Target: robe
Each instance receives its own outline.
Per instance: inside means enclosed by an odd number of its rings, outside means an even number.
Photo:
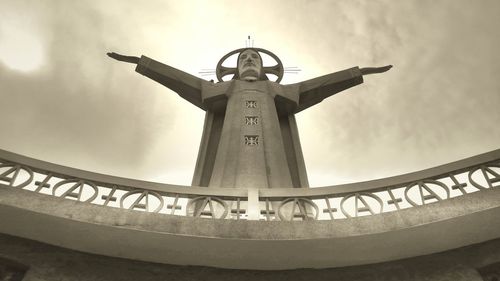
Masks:
[[[284,85],[267,80],[250,82],[242,80],[234,80],[217,83],[207,81],[151,59],[142,55],[136,68],[137,72],[165,86],[178,94],[183,98],[206,112],[203,132],[192,182],[193,186],[244,188],[298,188],[309,187],[305,165],[300,143],[295,114],[320,102],[327,97],[362,83],[363,78],[358,66],[294,84]]]

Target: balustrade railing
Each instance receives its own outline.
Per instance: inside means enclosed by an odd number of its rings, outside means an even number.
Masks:
[[[110,207],[165,214],[219,219],[274,220],[328,220],[341,219],[372,215],[430,204],[451,198],[500,186],[500,149],[494,151],[426,170],[394,177],[365,182],[315,188],[293,188],[259,189],[258,187],[246,189],[238,188],[217,188],[197,187],[163,184],[127,179],[79,170],[33,159],[5,151],[0,150],[0,184],[70,200],[75,200]]]

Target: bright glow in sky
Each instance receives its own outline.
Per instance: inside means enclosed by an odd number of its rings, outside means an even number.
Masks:
[[[254,39],[254,46],[270,50],[281,59],[285,67],[295,66],[303,70],[297,74],[285,74],[281,84],[293,83],[355,66],[377,66],[393,64],[395,68],[381,75],[367,76],[363,84],[332,97],[296,116],[310,182],[313,187],[385,177],[432,167],[500,148],[500,40],[497,29],[500,24],[500,1],[439,0],[319,1],[168,1],[152,0],[139,4],[135,1],[0,1],[0,133],[0,148],[47,161],[82,169],[126,177],[190,185],[203,125],[204,113],[162,86],[134,72],[134,67],[108,58],[105,54],[111,51],[131,55],[145,55],[194,75],[203,69],[213,69],[224,54],[244,46],[248,34]]]
[[[5,36],[5,42],[0,42],[0,59],[5,65],[14,70],[18,70],[24,72],[32,71],[38,69],[42,64],[43,60],[42,47],[39,41],[36,40],[33,35],[18,33],[17,36]],[[19,42],[22,42],[22,47],[17,46]]]
[[[36,70],[42,65],[44,57],[42,43],[34,27],[18,21],[4,19],[0,21],[0,62],[5,64],[8,67],[14,70],[25,72]]]

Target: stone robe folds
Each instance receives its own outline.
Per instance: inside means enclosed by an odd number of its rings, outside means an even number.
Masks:
[[[329,96],[362,83],[363,78],[358,66],[295,84],[283,85],[267,80],[251,82],[241,80],[213,83],[199,78],[146,57],[142,56],[136,68],[137,72],[158,82],[179,94],[183,98],[200,108],[206,111],[204,128],[192,184],[194,186],[253,188],[272,188],[309,187],[294,114],[318,103]]]

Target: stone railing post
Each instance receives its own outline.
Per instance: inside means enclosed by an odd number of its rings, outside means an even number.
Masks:
[[[250,220],[259,220],[260,216],[259,195],[259,189],[257,188],[248,188],[248,198],[247,215],[247,219]]]

